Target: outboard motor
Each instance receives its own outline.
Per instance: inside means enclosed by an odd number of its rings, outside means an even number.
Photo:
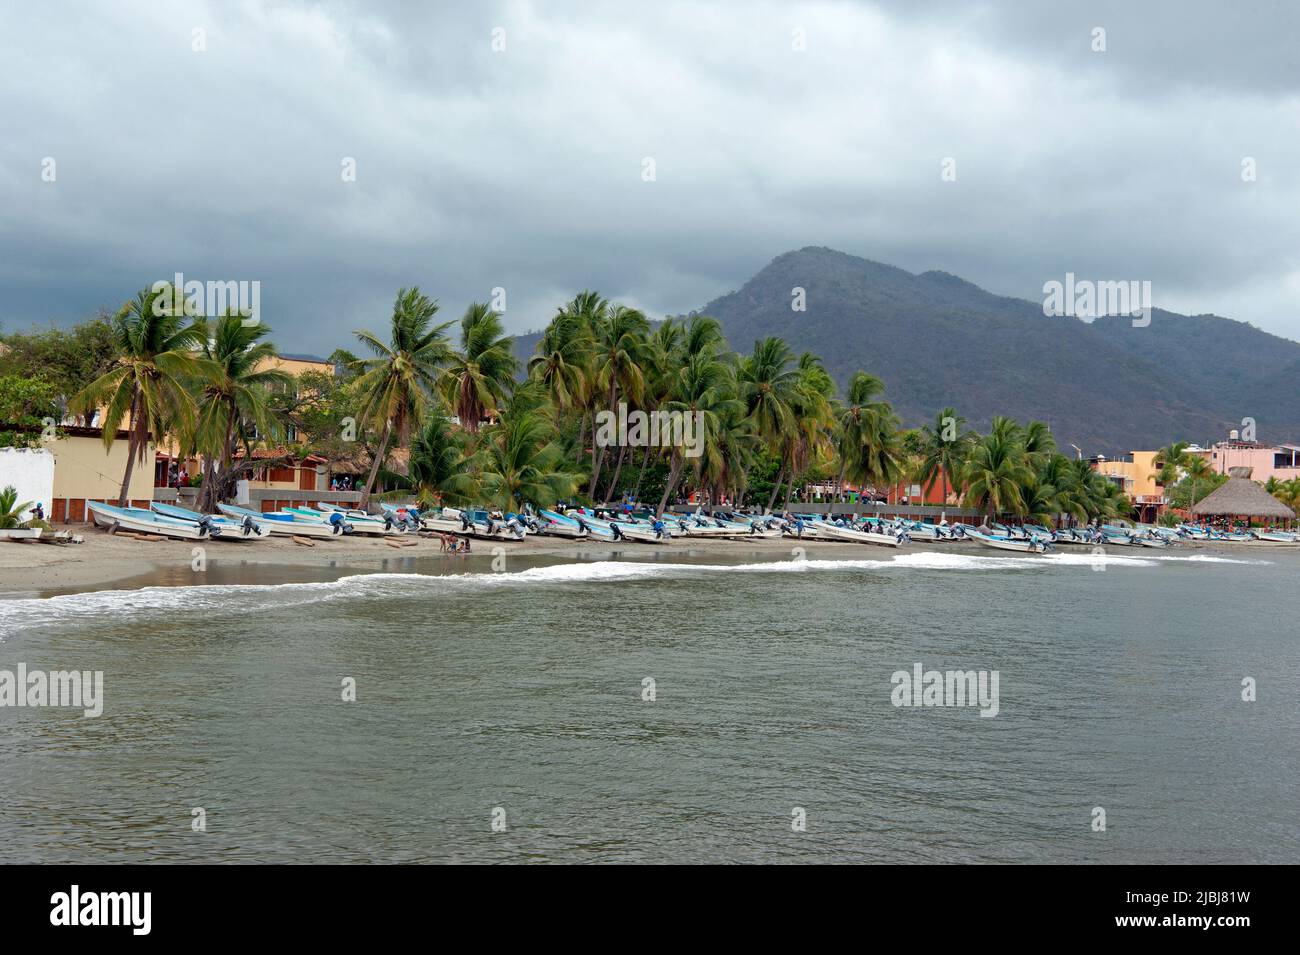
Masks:
[[[203,515],[197,522],[198,527],[202,530],[206,532],[209,537],[215,537],[220,535],[220,528],[216,527],[212,522],[212,518],[208,515]]]
[[[610,526],[615,540],[623,541],[623,535],[619,528],[617,523],[611,523]]]
[[[245,536],[256,535],[257,531],[257,527],[250,515],[245,515],[241,524]]]
[[[385,530],[392,530],[395,525],[391,514],[385,511],[383,525]]]
[[[350,524],[346,523],[344,516],[341,512],[331,512],[328,519],[328,523],[333,527],[335,535],[350,533],[352,529]]]
[[[472,527],[470,522],[463,512],[460,515],[463,532],[467,533],[471,531]]]

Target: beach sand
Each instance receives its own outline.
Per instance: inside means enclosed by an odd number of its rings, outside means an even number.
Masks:
[[[299,577],[312,577],[321,571],[389,569],[396,564],[409,565],[412,558],[445,563],[447,573],[486,569],[493,556],[493,548],[500,546],[508,557],[542,558],[629,559],[703,558],[711,555],[768,560],[789,559],[794,547],[801,547],[808,556],[845,555],[848,549],[883,557],[890,552],[885,548],[780,539],[729,540],[719,539],[677,539],[665,545],[579,541],[550,537],[530,537],[518,542],[474,541],[468,559],[440,552],[438,539],[404,535],[396,539],[414,544],[399,548],[390,546],[384,538],[356,535],[340,539],[318,540],[315,547],[305,547],[284,536],[249,542],[147,541],[112,535],[90,524],[69,528],[85,537],[84,543],[56,546],[27,542],[0,542],[0,596],[39,596],[101,587],[135,579],[162,582],[174,571],[175,583],[189,583],[196,546],[204,548],[204,557],[215,564],[239,564],[244,570],[243,577],[257,576],[269,584]]]

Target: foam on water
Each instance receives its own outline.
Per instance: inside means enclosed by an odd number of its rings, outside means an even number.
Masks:
[[[874,559],[804,559],[736,564],[671,563],[632,561],[596,561],[559,564],[515,572],[436,575],[401,573],[349,574],[331,582],[205,585],[95,591],[44,598],[0,600],[0,640],[24,627],[73,620],[128,618],[135,619],[180,612],[200,617],[206,613],[243,612],[265,599],[279,609],[367,598],[391,599],[426,593],[430,590],[530,586],[680,577],[690,575],[752,573],[785,574],[857,571],[1011,571],[1035,568],[1148,568],[1167,561],[1255,564],[1270,562],[1199,555],[1184,557],[1144,554],[1140,557],[1111,554],[1074,553],[1016,556],[991,556],[925,551]]]

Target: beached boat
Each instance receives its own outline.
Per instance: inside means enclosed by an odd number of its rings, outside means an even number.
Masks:
[[[338,521],[323,522],[318,520],[298,519],[293,515],[280,512],[260,512],[229,504],[217,504],[218,509],[227,516],[238,519],[249,518],[275,535],[320,538],[338,537],[351,532],[351,525],[339,515]]]
[[[264,539],[271,536],[271,532],[248,516],[233,518],[222,515],[205,515],[189,509],[160,502],[152,502],[150,507],[154,512],[165,516],[200,525],[206,525],[211,529],[213,539],[232,541],[244,541]]]
[[[587,527],[570,517],[551,511],[543,509],[538,512],[538,525],[540,534],[575,539],[582,539],[590,536]]]
[[[119,507],[100,502],[92,501],[86,504],[95,525],[115,530],[122,530],[163,536],[176,539],[205,540],[214,535],[210,525],[203,525],[164,516],[147,509]]]
[[[1012,538],[1007,536],[986,534],[974,529],[966,531],[967,536],[988,547],[996,549],[1026,553],[1044,553],[1051,545],[1050,541],[1040,537],[1024,538]]]
[[[23,541],[31,541],[38,540],[41,536],[43,532],[43,528],[12,528],[0,529],[0,540]]]
[[[900,530],[897,534],[862,529],[832,522],[822,522],[817,529],[833,539],[884,546],[897,547],[903,543],[905,532]]]
[[[296,519],[307,521],[315,520],[324,523],[332,523],[336,521],[343,521],[350,525],[354,533],[384,536],[407,532],[407,527],[398,525],[389,515],[379,518],[367,515],[362,517],[351,516],[342,510],[333,510],[323,507],[314,508],[306,507],[287,507],[281,509],[282,513],[292,514]]]
[[[588,528],[595,528],[607,531],[614,540],[627,540],[645,543],[666,544],[670,542],[671,538],[666,525],[661,521],[650,523],[635,521],[610,521],[597,518],[582,509],[578,509],[580,513],[576,514]]]
[[[1300,541],[1295,534],[1284,532],[1256,531],[1252,533],[1253,540],[1246,543],[1270,546],[1300,546]]]

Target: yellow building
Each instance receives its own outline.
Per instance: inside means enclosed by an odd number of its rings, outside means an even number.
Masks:
[[[1093,469],[1119,486],[1134,504],[1140,521],[1154,522],[1162,507],[1168,503],[1163,486],[1158,483],[1161,462],[1158,451],[1135,451],[1118,458],[1112,459],[1100,455],[1092,460]]]
[[[90,519],[85,509],[88,501],[117,502],[127,462],[129,443],[127,431],[119,431],[111,447],[105,450],[102,429],[66,426],[61,428],[62,436],[43,444],[54,456],[53,490],[47,513],[52,523],[81,522]],[[153,443],[148,442],[143,461],[136,461],[127,494],[133,507],[148,507],[153,498],[155,471],[155,451]]]

